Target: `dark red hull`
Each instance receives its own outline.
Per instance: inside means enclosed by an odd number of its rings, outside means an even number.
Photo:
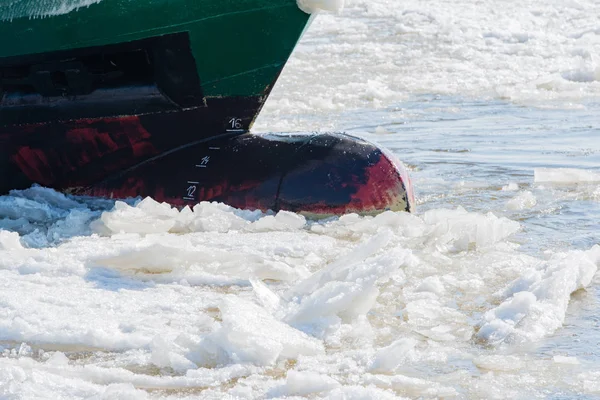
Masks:
[[[51,122],[25,125],[0,126],[0,192],[4,193],[11,189],[25,188],[35,183],[61,190],[67,190],[78,187],[87,187],[127,168],[187,144],[194,143],[222,134],[238,133],[243,130],[234,127],[247,127],[254,117],[259,106],[258,99],[246,98],[242,99],[213,100],[209,107],[192,109],[185,111],[159,113],[136,116],[114,117]],[[233,120],[232,127],[228,127],[229,120]]]
[[[287,210],[320,216],[345,214],[350,212],[375,213],[390,209],[410,211],[414,201],[408,177],[402,167],[371,143],[342,134],[321,134],[311,135],[295,134],[264,135],[245,134],[229,137],[222,137],[187,146],[135,166],[96,184],[75,190],[77,194],[115,198],[147,196],[179,206],[193,205],[201,201],[218,201],[242,209]]]
[[[192,205],[202,201],[220,201],[239,208],[269,210],[288,210],[319,215],[341,214],[350,212],[371,213],[387,210],[409,210],[413,204],[412,190],[406,173],[401,166],[372,144],[350,136],[337,134],[293,135],[264,135],[244,134],[221,128],[218,135],[210,135],[206,126],[192,134],[191,126],[203,127],[194,120],[200,115],[194,112],[164,114],[159,118],[155,115],[79,121],[59,124],[1,128],[0,133],[5,174],[0,177],[2,191],[28,187],[35,183],[75,194],[116,198],[146,196],[178,206]],[[215,117],[214,130],[222,117]]]

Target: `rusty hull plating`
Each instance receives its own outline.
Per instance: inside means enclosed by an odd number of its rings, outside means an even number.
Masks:
[[[288,210],[318,217],[351,213],[371,214],[387,210],[410,212],[415,202],[410,181],[402,165],[395,162],[377,147],[369,142],[343,134],[271,134],[259,135],[246,133],[241,135],[224,136],[188,146],[139,164],[97,184],[72,191],[77,194],[115,198],[146,196],[178,206],[193,205],[201,201],[219,201],[241,209]]]

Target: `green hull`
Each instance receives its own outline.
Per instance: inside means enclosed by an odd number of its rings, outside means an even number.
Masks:
[[[195,60],[204,95],[209,97],[262,95],[273,81],[289,57],[310,17],[298,8],[294,0],[106,0],[60,15],[37,17],[36,0],[21,0],[25,5],[18,9],[0,11],[0,17],[6,19],[0,23],[0,58],[99,46],[135,41],[152,36],[158,36],[188,31],[193,56]],[[30,18],[26,16],[5,20],[14,16],[27,14],[27,4],[31,4]]]

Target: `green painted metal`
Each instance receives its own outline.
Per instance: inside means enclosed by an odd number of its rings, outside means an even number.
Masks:
[[[205,96],[210,97],[251,96],[262,95],[277,76],[293,50],[309,19],[309,15],[297,8],[296,0],[102,0],[97,3],[59,15],[39,16],[41,12],[34,7],[29,15],[24,5],[18,10],[0,9],[0,58],[62,50],[127,42],[148,37],[180,32],[189,32],[192,48]],[[15,0],[26,3],[35,4],[35,0]]]

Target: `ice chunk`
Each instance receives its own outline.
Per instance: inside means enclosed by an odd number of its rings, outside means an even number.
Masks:
[[[582,382],[583,386],[584,393],[591,394],[600,394],[600,371],[591,371],[593,372],[580,373],[577,377],[580,382]]]
[[[515,210],[520,210],[529,209],[533,207],[537,204],[537,200],[533,193],[529,191],[524,191],[518,194],[507,202],[508,209]]]
[[[58,366],[65,366],[69,364],[69,360],[65,354],[61,352],[57,351],[45,362],[48,364]]]
[[[576,365],[580,364],[579,360],[575,357],[561,356],[558,355],[553,357],[553,360],[555,363],[562,364]]]
[[[307,279],[299,283],[288,292],[288,299],[295,295],[312,293],[320,287],[324,286],[327,282],[339,280],[343,281],[347,279],[357,264],[376,253],[389,243],[391,236],[387,230],[375,236],[365,243],[358,246],[351,252],[313,275]]]
[[[346,385],[332,390],[324,397],[328,400],[371,400],[375,399],[380,400],[405,400],[405,398],[397,396],[393,392],[372,386],[367,386],[367,387],[356,385]]]
[[[290,370],[287,374],[285,385],[278,391],[277,396],[285,397],[286,396],[306,396],[317,393],[326,392],[341,386],[336,380],[330,377],[316,373],[307,371],[300,372],[298,371]]]
[[[516,356],[492,355],[487,355],[485,356],[481,356],[474,359],[473,362],[477,367],[487,370],[494,371],[504,371],[502,372],[520,370],[525,365],[520,358]]]
[[[482,247],[492,245],[501,241],[516,232],[520,229],[520,224],[503,217],[499,218],[490,212],[486,214],[473,213],[467,212],[463,207],[459,207],[455,210],[451,210],[437,209],[428,211],[423,215],[423,219],[427,224],[431,225],[431,234],[439,245],[451,246],[451,249],[455,251],[464,251],[469,249],[471,245],[478,247]]]
[[[329,11],[338,12],[342,10],[344,6],[345,0],[297,0],[297,3],[300,9],[301,9],[307,13],[314,13],[320,10],[324,10]]]
[[[91,224],[92,231],[107,236],[120,232],[145,234],[162,233],[219,232],[223,233],[244,230],[250,232],[285,231],[291,231],[303,228],[306,223],[305,217],[288,211],[281,211],[274,215],[267,215],[260,211],[253,211],[239,210],[222,203],[212,202],[202,202],[194,206],[192,211],[188,206],[180,211],[166,203],[159,203],[149,197],[134,206],[121,201],[116,202],[113,210],[102,213],[101,218]]]
[[[518,191],[519,189],[519,185],[516,183],[512,182],[502,187],[502,191]]]
[[[5,231],[6,230],[0,230],[0,251],[6,251],[24,249],[20,242],[20,238],[18,233]]]
[[[497,344],[510,339],[520,341],[538,339],[553,332],[560,327],[564,320],[567,307],[572,293],[589,285],[600,264],[600,246],[596,245],[586,252],[574,251],[553,256],[547,263],[541,264],[538,268],[523,275],[523,277],[515,280],[504,292],[511,296],[498,306],[485,314],[483,323],[478,333],[478,337],[492,344]]]
[[[133,207],[121,201],[117,201],[113,211],[103,213],[100,220],[95,222],[91,227],[98,233],[110,232],[115,233],[124,232],[145,234],[167,232],[175,226],[175,219],[179,213],[176,209],[165,203],[159,203],[150,198],[146,198],[135,207]]]
[[[453,387],[444,386],[436,382],[423,379],[405,376],[397,374],[393,376],[365,374],[362,378],[363,384],[368,385],[373,385],[382,388],[395,390],[413,398],[422,397],[431,398],[429,397],[439,398],[454,397],[458,395],[457,391]]]
[[[423,280],[416,289],[417,292],[429,292],[437,294],[444,294],[445,290],[444,286],[439,277],[434,276],[432,277],[428,277]]]
[[[258,220],[252,224],[249,230],[261,232],[259,231],[289,230],[294,230],[302,228],[306,224],[306,220],[304,216],[288,211],[280,211],[274,216],[266,216]]]
[[[150,360],[154,364],[159,367],[167,367],[179,372],[184,372],[195,369],[196,365],[191,361],[181,354],[177,345],[173,343],[167,343],[161,336],[156,336],[150,345],[152,352]]]
[[[534,171],[534,180],[536,183],[543,182],[567,183],[590,182],[600,182],[600,172],[588,170],[569,168],[536,168]]]
[[[146,392],[135,388],[131,383],[119,383],[117,384],[111,384],[107,385],[104,391],[98,397],[94,397],[94,399],[105,400],[144,400],[148,398]]]
[[[209,366],[221,363],[250,363],[258,365],[272,365],[279,359],[294,359],[301,355],[313,355],[322,354],[324,350],[321,342],[277,320],[262,308],[248,301],[228,295],[219,306],[222,316],[222,325],[203,340],[198,359],[203,364]]]
[[[234,230],[242,230],[250,223],[245,217],[253,218],[253,214],[249,215],[222,203],[208,202],[203,202],[193,207],[194,218],[190,221],[188,229],[192,232],[228,232]]]
[[[600,67],[598,67],[594,66],[585,66],[582,68],[566,71],[561,74],[561,75],[565,80],[574,82],[587,83],[596,81],[600,81]]]
[[[250,280],[255,293],[265,309],[266,309],[272,313],[276,312],[280,310],[281,304],[281,299],[266,286],[263,282],[253,276]]]
[[[383,373],[393,373],[398,367],[403,365],[407,361],[415,357],[414,351],[417,341],[411,338],[402,338],[385,347],[378,350],[372,363],[369,369],[370,372]]]
[[[285,295],[285,299],[289,300],[288,311],[285,321],[296,326],[302,326],[322,321],[331,321],[331,317],[341,318],[345,322],[350,322],[358,317],[367,313],[373,306],[379,293],[376,283],[379,279],[388,277],[410,258],[410,251],[397,249],[381,256],[370,257],[388,244],[391,238],[389,230],[384,230],[345,256],[319,271],[290,289]]]
[[[516,294],[496,308],[487,312],[485,315],[486,322],[479,331],[477,336],[493,344],[502,342],[506,338],[515,331],[516,326],[529,312],[536,300],[535,294],[525,291]]]
[[[409,325],[417,332],[422,335],[437,341],[465,341],[471,338],[473,331],[468,322],[467,316],[460,311],[446,306],[434,299],[423,299],[409,302],[405,307],[405,311]]]
[[[85,206],[72,199],[68,198],[65,194],[56,191],[52,189],[43,187],[38,185],[33,185],[32,187],[22,190],[12,190],[9,194],[15,197],[21,197],[43,204],[49,205],[49,206],[66,210],[77,208],[85,208]]]

